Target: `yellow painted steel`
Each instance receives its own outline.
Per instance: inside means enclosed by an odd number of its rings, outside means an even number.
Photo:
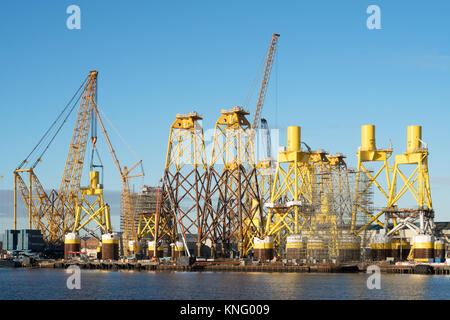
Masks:
[[[415,246],[414,242],[411,246],[407,259],[407,260],[412,261],[414,258],[414,250]]]
[[[288,235],[293,234],[298,234],[302,228],[302,224],[306,219],[300,209],[300,205],[305,201],[311,202],[311,177],[312,169],[310,163],[310,153],[300,151],[300,127],[289,127],[287,131],[290,147],[285,151],[278,152],[278,160],[270,200],[272,207],[268,210],[265,229],[265,235],[273,237],[276,248],[280,250],[282,244]]]
[[[81,195],[80,184],[83,168],[88,137],[91,121],[95,115],[100,124],[115,162],[118,167],[124,182],[128,178],[123,175],[97,109],[97,71],[91,71],[80,93],[78,112],[61,181],[58,192],[54,190],[47,194],[34,172],[36,165],[41,162],[40,158],[28,168],[21,168],[29,162],[25,160],[14,172],[14,184],[15,188],[14,197],[14,227],[17,228],[17,191],[19,191],[29,215],[29,228],[40,229],[45,242],[51,244],[62,244],[64,240],[64,235],[75,228],[76,213],[79,199]],[[91,185],[86,195],[96,195],[100,193],[97,189],[98,179],[90,179]],[[91,139],[94,145],[97,137]],[[23,176],[28,174],[28,180]]]
[[[395,240],[391,242],[392,249],[402,249],[400,248],[407,250],[405,249],[409,250],[411,247],[411,246],[409,242],[402,240],[404,241],[399,240]]]
[[[419,208],[432,210],[432,206],[431,191],[428,168],[428,149],[421,147],[421,126],[409,126],[407,133],[407,150],[404,154],[395,156],[395,160],[392,180],[396,183],[391,185],[389,201],[387,207],[391,207],[397,204],[401,197],[408,191],[414,198]],[[411,168],[411,164],[416,167],[408,177],[399,169],[405,165]],[[402,181],[404,185],[400,185]]]
[[[287,242],[286,247],[288,249],[300,249],[305,248],[304,244],[300,242]]]
[[[104,203],[103,194],[103,189],[98,180],[99,177],[98,172],[94,172],[90,171],[90,182],[88,188],[80,188],[82,196],[76,204],[76,211],[75,220],[72,232],[76,233],[86,228],[88,224],[92,222],[103,230],[104,233],[111,233],[112,231],[109,207],[109,204]],[[92,196],[95,196],[94,201],[92,201]]]
[[[64,242],[66,244],[80,244],[81,242],[81,240],[79,239],[65,239]]]
[[[415,243],[414,246],[415,249],[433,249],[434,247],[434,242],[418,242],[420,243]]]
[[[93,190],[97,189],[99,184],[99,172],[97,171],[90,171],[90,189]]]
[[[339,244],[340,248],[341,249],[345,250],[348,249],[346,250],[353,249],[360,249],[360,244],[358,243],[350,243],[352,242],[347,243],[343,242]]]
[[[204,118],[197,113],[193,112],[185,115],[176,114],[176,120],[171,124],[168,145],[166,156],[165,168],[167,169],[174,165],[177,171],[181,170],[185,166],[201,167],[206,170],[207,166],[206,160],[204,156],[205,152],[205,146],[203,136],[203,132],[198,122]]]
[[[392,170],[388,163],[388,159],[392,156],[392,149],[381,149],[377,150],[375,144],[375,125],[363,125],[361,130],[362,136],[362,144],[357,153],[358,161],[354,197],[354,203],[352,211],[352,219],[351,232],[359,234],[365,230],[370,224],[375,223],[383,227],[385,224],[378,219],[385,212],[381,209],[378,213],[374,214],[370,212],[362,205],[362,199],[373,184],[388,201],[389,199],[389,194],[392,186],[390,173]],[[358,210],[360,211],[369,217],[370,219],[365,225],[356,230],[356,219]],[[368,162],[369,163],[382,163],[381,167],[373,174],[363,165]],[[369,182],[364,188],[363,190],[360,190],[361,175],[365,175]],[[382,187],[385,183],[388,189]]]
[[[419,262],[430,262],[430,259],[431,261],[434,259],[429,258],[431,259],[426,258],[414,258],[414,261]]]
[[[210,161],[210,167],[217,163],[225,165],[225,169],[233,169],[241,165],[248,164],[253,167],[256,166],[255,161],[254,146],[253,142],[250,138],[250,124],[246,118],[246,116],[250,113],[239,107],[235,106],[230,110],[222,110],[221,115],[216,122],[213,143],[212,155]]]
[[[362,125],[361,130],[361,150],[364,151],[375,151],[376,149],[375,134],[375,126],[373,125]]]
[[[392,154],[392,149],[376,150],[375,151],[365,150],[373,147],[370,143],[372,130],[368,126],[363,126],[362,133],[362,147],[357,151],[358,159],[358,167],[357,180],[355,190],[355,203],[353,214],[356,215],[356,211],[360,210],[370,217],[370,220],[357,231],[353,225],[352,230],[358,234],[374,222],[388,230],[389,228],[380,221],[379,217],[388,210],[397,207],[400,199],[408,192],[412,195],[420,209],[432,211],[432,207],[431,192],[428,169],[428,149],[422,146],[422,131],[421,126],[409,126],[407,129],[407,151],[400,155],[396,155],[393,166],[388,165],[388,160]],[[385,208],[374,215],[358,205],[359,201],[371,185],[375,185],[387,201]],[[381,162],[383,165],[374,175],[365,168],[364,162]],[[362,174],[366,175],[369,180],[367,187],[362,192],[358,192],[358,183]],[[382,183],[377,181],[384,170],[385,174],[385,183],[387,190],[382,187]],[[405,165],[409,168],[414,168],[407,177],[401,169]],[[393,217],[393,222],[394,228],[397,224],[397,220]]]
[[[152,240],[159,239],[166,235],[170,239],[174,239],[178,236],[177,231],[173,222],[173,217],[168,215],[161,215],[160,204],[161,198],[160,187],[158,187],[156,209],[154,212],[144,212],[140,214],[139,219],[137,231],[137,239],[139,240],[143,238],[149,236]],[[149,247],[148,250],[155,252],[158,250],[158,241],[154,241],[154,247],[152,248]]]
[[[252,137],[253,132],[250,124],[246,117],[250,113],[240,107],[236,106],[228,110],[221,110],[221,115],[216,122],[209,166],[209,176],[217,176],[212,179],[222,179],[217,175],[221,175],[225,178],[219,184],[218,203],[224,206],[223,212],[218,212],[232,219],[228,231],[233,242],[237,242],[239,252],[241,256],[247,255],[253,247],[253,237],[261,235],[261,221],[255,223],[258,219],[262,219],[259,186],[257,182],[258,176],[254,145]],[[245,210],[245,203],[251,204],[250,210]],[[246,188],[247,192],[242,192],[241,188]],[[224,197],[229,199],[224,201]]]
[[[319,242],[308,242],[307,247],[309,249],[319,250],[320,249],[324,249],[328,248],[327,244]]]
[[[271,191],[273,186],[274,181],[274,177],[276,166],[276,161],[269,159],[263,159],[258,161],[258,164],[256,165],[260,195],[261,203],[261,209],[263,213],[263,217],[267,217],[267,208],[263,207],[265,203],[270,202]]]
[[[263,242],[261,243],[254,243],[253,245],[253,249],[274,249],[274,243],[272,242]]]
[[[167,202],[161,201],[161,209],[153,227],[155,230],[151,233],[156,235],[156,242],[168,237],[171,243],[178,240],[178,233],[184,238],[190,237],[195,238],[197,246],[199,250],[206,237],[202,232],[203,200],[205,195],[200,192],[206,183],[207,175],[207,165],[203,129],[201,125],[202,116],[195,112],[187,114],[177,114],[175,119],[170,128],[163,182],[163,193],[166,197]],[[168,227],[158,227],[164,222]],[[196,202],[195,207],[190,201]]]
[[[251,135],[250,140],[254,143],[256,131],[261,121],[261,116],[268,85],[277,45],[279,34],[273,33],[271,43],[267,53],[266,61],[260,89],[251,127]],[[269,149],[268,159],[259,160],[256,166],[257,172],[257,179],[259,186],[261,203],[260,210],[263,217],[267,217],[267,210],[263,205],[270,200],[270,194],[274,180],[275,162],[271,158],[270,151]],[[247,238],[249,238],[249,247],[252,245],[255,234],[253,234]],[[267,139],[271,139],[268,135]]]
[[[119,242],[119,240],[115,239],[103,239],[102,242],[102,244],[118,244]]]
[[[330,255],[337,256],[339,251],[339,240],[337,212],[331,210],[329,199],[333,193],[345,195],[350,195],[348,178],[344,156],[340,154],[330,156],[322,150],[304,152],[300,151],[295,152],[283,151],[279,153],[277,169],[275,179],[266,226],[266,234],[274,237],[277,254],[280,254],[287,236],[300,233],[316,235],[318,230],[325,227],[328,231],[326,236],[329,242],[323,244],[329,251]],[[319,205],[313,212],[304,209],[310,207],[315,204]],[[291,245],[286,242],[286,249]]]
[[[370,243],[370,248],[373,250],[383,249],[384,247],[385,246],[381,243]]]
[[[301,147],[300,145],[301,141],[301,127],[297,126],[289,126],[287,129],[287,151],[293,152],[297,152],[300,151]]]
[[[408,126],[407,131],[407,152],[413,152],[419,149],[420,149],[422,136],[422,130],[421,126]]]

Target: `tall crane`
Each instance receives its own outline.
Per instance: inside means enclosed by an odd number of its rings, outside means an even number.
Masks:
[[[263,203],[267,202],[270,198],[270,193],[273,182],[273,176],[275,172],[275,168],[274,163],[271,158],[271,149],[269,129],[267,122],[267,120],[261,118],[262,112],[273,63],[277,45],[279,34],[273,33],[271,43],[268,50],[266,58],[265,66],[258,98],[251,128],[252,141],[254,142],[257,128],[261,125],[261,135],[262,143],[260,144],[262,148],[266,147],[266,150],[262,150],[263,154],[266,153],[264,158],[259,160],[256,166],[258,175],[258,179],[260,186],[260,197]]]
[[[83,168],[89,131],[91,125],[92,115],[92,109],[97,101],[97,71],[90,71],[88,82],[83,92],[81,101],[72,137],[60,186],[55,206],[56,209],[65,213],[61,216],[64,220],[64,231],[71,230],[75,221],[75,211],[76,201],[74,201],[78,196]],[[96,142],[91,139],[94,144]]]
[[[253,142],[255,137],[255,133],[260,124],[262,112],[267,90],[273,63],[277,45],[279,34],[273,33],[271,43],[269,47],[266,59],[264,73],[262,78],[261,85],[257,102],[256,106],[251,127],[252,131],[252,136]]]
[[[99,112],[97,104],[94,104],[93,109],[94,113],[99,124],[114,162],[121,178],[122,187],[121,192],[121,197],[122,217],[124,221],[125,230],[122,238],[126,241],[133,240],[137,240],[137,229],[136,222],[137,218],[135,214],[134,202],[132,198],[132,194],[130,190],[130,179],[143,176],[144,174],[142,167],[142,160],[138,160],[135,164],[128,168],[127,166],[121,166],[115,151],[113,147]],[[141,173],[133,174],[132,173],[139,165],[141,169]]]
[[[14,172],[14,229],[17,229],[17,193],[19,192],[26,206],[29,218],[28,227],[41,230],[46,244],[62,244],[64,235],[73,225],[75,217],[75,208],[80,186],[80,182],[84,160],[91,116],[90,108],[96,99],[96,93],[97,71],[92,71],[66,106],[27,157],[17,168]],[[80,101],[76,122],[71,141],[59,192],[52,190],[48,195],[34,172],[35,167],[42,161],[44,155],[79,101]]]
[[[97,139],[96,130],[96,122],[99,122],[115,164],[119,171],[122,181],[122,198],[129,202],[129,185],[130,173],[141,161],[129,169],[122,169],[116,155],[99,114],[97,103],[97,71],[91,71],[75,94],[66,106],[27,157],[14,172],[14,229],[17,229],[17,192],[21,195],[27,209],[29,217],[29,229],[40,229],[46,243],[59,245],[63,243],[64,235],[78,228],[75,224],[79,224],[76,212],[78,201],[83,192],[80,187],[80,183],[84,165],[89,133],[91,128],[91,141],[94,152]],[[58,192],[53,189],[48,195],[33,170],[41,162],[44,155],[76,106],[80,102],[63,174]]]

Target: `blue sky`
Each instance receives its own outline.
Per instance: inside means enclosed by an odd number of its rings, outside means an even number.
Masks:
[[[449,156],[450,82],[449,1],[439,1],[255,1],[47,1],[5,1],[0,4],[0,49],[1,134],[0,189],[13,189],[13,171],[27,155],[91,70],[98,70],[98,103],[121,134],[143,160],[146,184],[155,185],[162,174],[170,124],[176,114],[195,110],[204,116],[203,128],[212,128],[222,109],[243,104],[274,31],[281,35],[263,114],[271,127],[280,129],[281,146],[285,144],[285,130],[288,125],[301,125],[303,139],[314,149],[322,148],[331,153],[346,153],[349,166],[356,166],[356,151],[360,143],[360,125],[376,124],[377,147],[387,147],[391,139],[396,155],[406,150],[406,126],[423,125],[423,137],[430,149],[429,165],[436,220],[450,220],[450,206],[447,201],[450,188]],[[45,188],[56,188],[59,184],[75,119],[71,118],[36,171]],[[120,190],[119,176],[104,144],[99,142],[105,169],[105,189]],[[108,129],[122,165],[132,165],[136,160],[117,136]],[[366,27],[367,7],[373,3],[381,8],[381,30],[370,30]],[[81,30],[68,30],[66,7],[76,3],[81,9]],[[254,111],[256,91],[248,108]]]

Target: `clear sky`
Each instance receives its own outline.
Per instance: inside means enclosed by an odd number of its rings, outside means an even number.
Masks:
[[[360,143],[360,125],[376,124],[377,147],[387,147],[392,140],[395,155],[406,151],[406,126],[423,125],[423,139],[431,149],[429,162],[433,201],[438,221],[450,220],[449,124],[450,78],[450,1],[349,1],[269,1],[265,0],[227,1],[90,1],[3,1],[0,5],[0,106],[1,110],[0,163],[0,189],[13,189],[13,171],[27,155],[91,70],[98,70],[98,103],[114,125],[143,161],[146,185],[155,185],[162,175],[170,123],[176,114],[195,110],[204,116],[204,129],[212,128],[222,109],[243,104],[274,32],[281,34],[263,114],[271,128],[280,128],[280,144],[285,145],[286,127],[290,125],[302,126],[302,138],[314,149],[322,148],[331,153],[346,153],[349,166],[356,167],[356,151]],[[75,118],[72,116],[36,170],[43,185],[50,189],[59,186]],[[120,190],[119,176],[103,142],[99,142],[106,173],[105,189]],[[131,165],[137,160],[109,128],[121,165]],[[66,25],[68,5],[77,4],[81,10],[81,30],[69,30]],[[366,25],[368,5],[378,5],[381,10],[381,30],[369,30]],[[247,109],[254,111],[256,91]]]

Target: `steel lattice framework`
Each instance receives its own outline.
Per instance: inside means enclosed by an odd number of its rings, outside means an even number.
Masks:
[[[289,150],[279,152],[275,177],[271,193],[270,202],[265,205],[269,208],[267,218],[265,231],[266,235],[274,238],[275,247],[279,247],[283,243],[288,234],[297,234],[300,230],[305,228],[305,224],[309,222],[306,215],[306,208],[310,207],[312,203],[312,170],[310,162],[310,153],[298,150],[294,151]]]
[[[14,207],[14,228],[17,229],[17,192],[21,195],[29,215],[29,227],[41,230],[44,240],[48,244],[62,245],[65,234],[74,230],[78,231],[87,227],[79,228],[83,223],[83,215],[77,215],[77,206],[81,209],[85,193],[79,188],[84,166],[89,132],[91,131],[92,152],[96,151],[95,147],[97,139],[96,123],[99,123],[111,155],[122,179],[122,209],[125,214],[133,210],[130,202],[129,179],[144,174],[130,175],[130,173],[141,161],[137,163],[129,169],[121,167],[102,120],[97,103],[97,71],[91,71],[86,79],[66,106],[27,157],[14,172],[15,180]],[[54,190],[47,194],[33,170],[42,160],[44,154],[48,149],[78,103],[79,105],[76,120],[60,185],[58,192]],[[105,226],[110,222],[106,222],[107,208],[101,199],[102,218],[96,222],[104,231],[111,228]],[[84,212],[98,217],[96,211],[85,201],[84,204],[89,208]],[[94,217],[88,220],[95,221]]]
[[[79,193],[80,183],[88,138],[90,123],[92,115],[92,108],[96,101],[97,75],[97,71],[92,71],[87,79],[82,86],[83,88],[75,126],[69,147],[69,151],[59,190],[59,192],[53,191],[48,196],[45,191],[34,172],[34,169],[41,160],[43,152],[32,166],[27,169],[21,169],[27,162],[28,157],[14,172],[15,180],[15,194],[14,227],[16,228],[16,215],[17,208],[16,195],[18,190],[27,208],[29,219],[29,229],[33,228],[41,230],[45,241],[50,244],[61,244],[65,233],[72,230],[75,222],[75,209]],[[28,180],[22,176],[28,174]],[[48,145],[44,151],[48,149]]]
[[[201,247],[207,237],[203,229],[205,216],[203,212],[206,195],[207,163],[205,153],[205,148],[203,131],[199,121],[203,118],[194,111],[186,115],[177,115],[175,120],[170,129],[169,140],[163,182],[163,188],[166,199],[162,201],[162,211],[160,217],[166,217],[177,222],[177,230],[180,234],[183,241],[187,244],[188,240],[195,241],[197,248],[196,255],[201,256]]]
[[[262,225],[260,196],[255,165],[255,159],[250,122],[245,118],[249,113],[238,106],[230,110],[222,110],[222,115],[216,122],[211,156],[208,170],[207,193],[207,199],[204,212],[206,216],[204,222],[203,230],[212,241],[212,251],[214,255],[219,253],[223,256],[228,256],[233,251],[239,252],[240,256],[246,255],[251,250],[253,237],[260,235]]]

